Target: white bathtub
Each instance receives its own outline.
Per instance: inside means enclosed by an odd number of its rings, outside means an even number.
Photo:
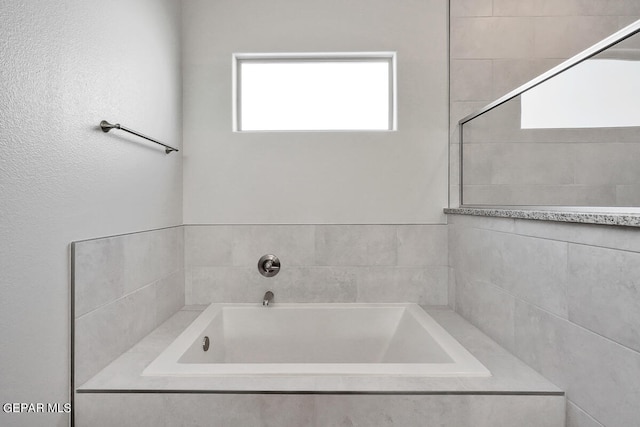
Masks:
[[[490,372],[417,304],[288,304],[276,303],[268,307],[257,304],[212,304],[143,371],[143,376],[321,375],[383,375],[418,376],[490,376]],[[209,351],[203,351],[203,339],[209,337]]]

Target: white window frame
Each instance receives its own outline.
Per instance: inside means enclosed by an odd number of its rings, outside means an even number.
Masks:
[[[234,132],[388,132],[397,130],[397,103],[396,52],[341,52],[333,53],[232,53],[232,128]],[[241,64],[246,61],[275,62],[318,62],[322,61],[333,62],[351,61],[364,62],[387,62],[389,66],[389,125],[388,129],[322,130],[242,130],[241,121]]]

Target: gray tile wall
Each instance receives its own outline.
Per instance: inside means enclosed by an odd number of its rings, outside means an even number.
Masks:
[[[450,116],[451,130],[450,161],[450,206],[459,206],[459,139],[457,123],[462,118],[634,21],[640,16],[640,3],[636,0],[451,0],[450,15]],[[512,119],[514,111],[506,111],[486,120],[486,125],[476,123],[465,131],[465,141],[471,140],[478,145],[464,152],[476,160],[473,171],[469,169],[465,182],[476,184],[465,189],[465,204],[498,204],[629,205],[640,201],[636,167],[610,167],[615,163],[610,158],[614,150],[602,143],[612,142],[609,131],[602,140],[602,132],[594,131],[595,144],[590,147],[572,145],[578,136],[586,141],[580,132],[573,137],[565,132],[552,131],[544,136],[546,142],[560,141],[564,143],[538,148],[516,144],[518,149],[506,147],[506,143],[531,141],[531,132],[506,128],[498,133],[495,124],[518,123]],[[638,131],[623,134],[618,147],[622,160],[634,158],[628,151],[637,152]],[[591,164],[576,171],[574,177],[573,164],[584,161]],[[487,142],[502,142],[501,147],[493,147]],[[619,174],[634,174],[631,180]],[[502,153],[500,157],[493,157],[497,149]]]
[[[187,304],[205,304],[213,302],[259,302],[267,290],[274,291],[276,301],[287,302],[409,302],[431,305],[448,304],[447,286],[448,282],[447,229],[444,225],[185,225],[185,288]],[[277,277],[265,278],[258,273],[257,262],[261,256],[270,253],[277,255],[283,264]]]
[[[568,401],[567,413],[568,427],[622,427],[637,425],[640,415],[638,400],[640,393],[640,246],[640,230],[635,228],[561,223],[514,219],[449,215],[449,241],[451,274],[455,277],[455,310],[565,391]]]
[[[163,229],[77,242],[72,243],[74,273],[73,278],[75,312],[74,317],[75,339],[75,384],[80,385],[136,343],[143,337],[184,306],[183,227],[173,227]]]
[[[77,407],[83,409],[76,414],[77,425],[98,427],[103,426],[138,426],[142,425],[165,426],[187,425],[254,426],[357,426],[452,427],[472,426],[477,427],[564,427],[564,396],[464,395],[332,395],[266,394],[94,394],[78,393],[76,399]]]

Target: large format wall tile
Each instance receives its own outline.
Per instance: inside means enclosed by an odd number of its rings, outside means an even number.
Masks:
[[[187,305],[194,304],[208,304],[214,302],[257,302],[264,293],[260,296],[260,288],[257,281],[259,280],[257,269],[253,269],[238,267],[215,267],[193,267],[186,270],[185,275],[185,301]],[[283,280],[278,274],[273,282]],[[255,287],[255,292],[251,291]]]
[[[285,266],[304,266],[313,265],[314,226],[284,225],[255,225],[253,226],[232,226],[233,238],[232,242],[233,254],[233,263],[237,266],[255,266],[262,255],[269,254],[276,254]]]
[[[77,394],[77,424],[97,427],[118,425],[123,426],[153,425],[157,427],[182,425],[197,426],[210,425],[251,427],[256,426],[309,427],[343,426],[466,427],[563,427],[565,418],[564,396],[496,396],[468,395],[373,395],[227,394],[122,394]]]
[[[450,16],[491,16],[492,14],[493,0],[457,0],[450,3]]]
[[[546,221],[526,220],[519,219],[515,221],[515,230],[518,234],[547,239],[600,247],[609,248],[626,251],[640,252],[640,228],[628,227],[613,227],[605,225],[585,224],[573,224],[569,226],[565,223],[558,223]]]
[[[569,427],[618,427],[634,425],[640,417],[637,397],[640,393],[640,353],[638,347],[639,306],[637,285],[640,281],[640,255],[637,251],[636,230],[632,228],[594,226],[525,220],[509,220],[497,223],[495,218],[451,216],[449,228],[450,263],[455,282],[456,311],[513,352],[525,362],[567,392]]]
[[[355,270],[359,302],[411,302],[426,305],[448,305],[447,294],[448,266],[436,266],[434,267],[368,267]]]
[[[571,324],[521,301],[517,301],[515,307],[515,354],[533,368],[549,379],[562,389],[566,390],[569,383],[569,373],[567,369],[566,360],[569,351],[566,339],[568,334],[567,329]]]
[[[447,228],[439,225],[427,226],[406,225],[397,227],[397,264],[401,266],[428,266],[439,265],[443,266],[448,265],[448,247]]]
[[[99,310],[94,311],[75,320],[75,343],[74,347],[75,381],[77,385],[83,384],[96,373],[121,354],[127,350],[126,343],[122,338],[125,332],[124,325],[115,321],[119,319],[127,319],[131,318],[124,311],[124,304],[111,303]]]
[[[533,20],[535,27],[535,39],[533,55],[539,58],[567,58],[612,34],[619,29],[617,17],[613,16],[556,16],[552,17],[540,17]]]
[[[640,158],[640,146],[637,142],[629,143],[618,143],[606,142],[604,143],[590,143],[580,144],[576,147],[574,155],[576,164],[580,164],[580,168],[576,168],[576,173],[575,180],[576,184],[598,185],[619,184],[638,184],[638,176],[637,159]]]
[[[497,284],[515,296],[563,317],[567,317],[567,243],[519,236],[508,234],[497,234],[496,244],[498,244],[504,267]]]
[[[524,237],[511,234],[473,228],[462,228],[455,226],[451,230],[453,240],[451,253],[456,265],[456,276],[459,281],[469,283],[481,282],[488,283],[501,288],[506,292],[567,318],[567,243]]]
[[[180,310],[185,304],[185,297],[184,270],[179,270],[168,276],[159,280],[156,284],[156,323],[160,323],[167,319]]]
[[[121,354],[136,343],[156,326],[155,319],[155,286],[150,285],[92,312],[75,319],[75,341],[76,383],[80,385]]]
[[[357,291],[354,270],[343,267],[292,267],[284,270],[276,276],[270,278],[266,278],[260,275],[256,268],[228,267],[201,267],[187,272],[187,279],[186,286],[187,290],[186,299],[186,304],[208,304],[214,302],[233,302],[242,303],[261,302],[265,292],[271,290],[275,295],[275,302],[356,302]]]
[[[489,143],[487,144],[473,144],[465,145],[465,184],[511,184],[515,185],[566,184],[574,184],[574,151],[571,144],[553,143],[546,144],[526,143],[517,144],[507,143]]]
[[[316,226],[315,257],[317,265],[345,265],[354,266],[377,265],[396,265],[397,258],[396,243],[396,226],[379,225],[363,226],[338,225],[334,226]]]
[[[554,399],[549,396],[450,396],[435,395],[431,396],[329,396],[316,397],[317,426],[336,426],[340,425],[359,426],[370,426],[385,425],[433,427],[440,426],[508,427],[512,426],[529,427],[564,426],[564,398]]]
[[[491,99],[492,95],[492,61],[488,60],[453,60],[451,63],[452,84],[450,89],[451,93],[451,101],[463,100],[468,101],[473,101]]]
[[[181,271],[142,288],[100,308],[75,319],[75,343],[74,347],[75,357],[75,383],[80,385],[124,352],[130,348],[160,324],[184,306],[184,288]]]
[[[76,317],[93,310],[118,298],[124,294],[124,255],[122,239],[116,237],[78,242],[73,245],[74,267],[75,297],[75,313]]]
[[[582,0],[578,1],[572,0],[520,0],[516,1],[510,0],[493,0],[493,14],[499,16],[520,16],[524,15],[535,16],[545,16],[582,15],[586,16],[595,15],[615,15],[640,14],[640,4],[635,0]]]
[[[589,246],[571,244],[569,250],[569,320],[640,352],[640,253],[622,251]]]
[[[516,338],[519,343],[517,355],[524,358],[538,358],[531,364],[536,363],[543,374],[567,391],[569,399],[582,408],[586,408],[592,416],[608,427],[620,427],[634,425],[640,417],[640,409],[637,404],[637,397],[640,393],[640,385],[636,379],[640,377],[640,354],[581,327],[542,311],[530,307],[519,307],[518,324],[516,328]],[[528,355],[532,351],[530,342],[535,340],[538,351]]]
[[[233,247],[232,242],[232,226],[199,226],[196,225],[192,226],[184,227],[184,236],[185,250],[184,255],[185,261],[185,267],[231,265],[233,261],[232,251]]]
[[[74,273],[73,279],[75,298],[75,318],[80,316],[182,270],[184,257],[182,251],[183,231],[182,227],[168,228],[124,235],[74,242],[72,246]]]
[[[469,204],[504,206],[505,205],[528,206],[532,205],[543,206],[617,206],[615,185],[598,186],[576,185],[550,185],[529,184],[525,185],[464,185],[464,203]]]
[[[640,12],[639,12],[634,15],[628,15],[618,16],[618,23],[620,28],[622,28],[635,23],[639,18],[640,20]],[[635,0],[622,0],[635,4],[636,7],[640,6]]]
[[[560,63],[561,59],[537,58],[523,58],[518,59],[496,59],[492,61],[493,67],[492,83],[493,83],[491,99],[496,99],[510,92],[534,78],[552,68]]]
[[[467,282],[456,275],[456,311],[508,350],[513,351],[514,347],[514,314],[515,298],[493,285],[481,281]]]
[[[285,302],[356,302],[358,297],[357,278],[357,273],[353,268],[345,267],[299,267],[287,272],[286,280],[272,286],[270,280],[264,280],[263,288],[272,290],[275,294],[278,301]]]
[[[125,294],[158,280],[180,269],[184,258],[183,254],[178,250],[183,231],[181,226],[165,229],[126,235],[119,237],[123,240],[124,256]]]
[[[259,225],[209,226],[185,226],[185,297],[187,304],[207,304],[213,302],[258,302],[266,290],[274,291],[278,302],[412,302],[431,305],[448,304],[448,233],[445,225]],[[260,275],[257,268],[257,259],[266,253],[273,253],[281,259],[281,270],[276,276],[267,278]],[[221,258],[212,259],[197,253],[202,250],[222,254]]]
[[[449,227],[449,255],[450,265],[455,266],[457,280],[472,282],[474,281],[492,283],[495,276],[494,271],[498,271],[502,269],[502,261],[498,252],[491,245],[492,232],[486,230],[463,227],[452,223]]]
[[[524,18],[476,17],[463,17],[459,18],[453,17],[451,21],[451,59],[482,59],[527,57],[534,48],[534,24],[530,19]],[[509,34],[508,39],[503,36]],[[482,37],[477,36],[482,33]]]
[[[541,14],[548,15],[550,11],[550,8],[545,8],[548,2],[545,0],[520,0],[516,1],[510,0],[493,0],[493,5],[492,15],[497,16],[504,16],[508,17],[521,16],[535,16]],[[455,2],[458,0],[452,0]]]
[[[640,200],[640,185],[636,183],[637,184],[623,185],[616,185],[616,201],[619,206],[633,206],[637,200]]]
[[[428,305],[444,305],[448,303],[447,292],[448,266],[407,267],[379,266],[372,267],[314,266],[309,267],[292,267],[285,269],[275,277],[267,278],[261,276],[255,268],[223,267],[198,267],[187,272],[186,289],[186,304],[207,304],[213,302],[260,302],[262,297],[267,290],[274,291],[276,302],[411,302]]]
[[[183,233],[182,226],[78,242],[73,242],[74,290],[74,325],[75,383],[80,385],[137,342],[157,326],[184,306]]]

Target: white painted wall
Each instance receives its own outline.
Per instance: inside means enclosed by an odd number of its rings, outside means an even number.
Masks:
[[[69,243],[74,240],[182,224],[182,152],[169,155],[138,138],[119,132],[104,134],[96,128],[101,119],[113,120],[172,144],[181,145],[180,2],[169,0],[59,0],[33,1],[24,0],[0,2],[0,222],[0,402],[69,402]],[[0,426],[67,426],[68,415],[0,414]]]
[[[184,142],[185,146],[184,219],[186,224],[203,223],[445,223],[442,210],[447,204],[448,98],[447,57],[447,0],[353,0],[349,1],[249,0],[190,0],[183,3],[184,51]],[[398,51],[398,131],[391,133],[232,133],[232,52],[333,52],[337,51]]]

